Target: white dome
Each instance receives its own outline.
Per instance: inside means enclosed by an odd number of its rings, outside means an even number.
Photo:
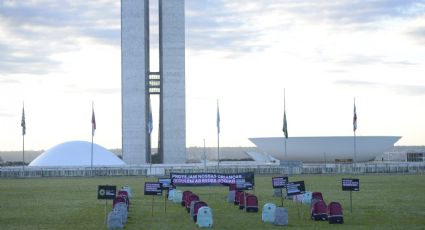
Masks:
[[[70,141],[55,146],[49,149],[40,155],[31,162],[29,166],[87,166],[91,166],[91,143],[84,141]],[[113,153],[104,148],[97,144],[93,144],[93,166],[122,166],[126,164]]]

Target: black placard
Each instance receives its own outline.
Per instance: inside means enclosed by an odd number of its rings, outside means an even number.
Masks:
[[[239,190],[252,190],[253,188],[252,184],[244,179],[245,178],[237,178],[235,179],[236,189]]]
[[[287,196],[291,196],[295,195],[302,194],[305,192],[305,186],[304,181],[297,181],[295,182],[288,182],[286,186],[287,192]]]
[[[272,180],[272,184],[273,188],[285,188],[287,183],[288,183],[288,177],[273,177]]]
[[[342,190],[345,191],[359,191],[360,185],[359,179],[353,179],[343,178],[342,181]]]
[[[144,195],[162,195],[162,187],[161,183],[153,182],[145,182],[144,191]]]
[[[243,190],[245,187],[245,179],[243,178],[237,178],[235,179],[236,189],[239,190]]]
[[[170,178],[158,178],[158,182],[162,184],[162,189],[165,190],[170,190],[168,189],[173,188],[172,179]]]
[[[98,199],[115,199],[116,195],[116,186],[108,185],[99,185],[98,188]]]

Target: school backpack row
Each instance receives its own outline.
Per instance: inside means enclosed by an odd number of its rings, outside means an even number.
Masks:
[[[117,197],[113,200],[113,206],[112,211],[108,213],[107,220],[107,225],[108,229],[122,229],[127,222],[128,218],[128,214],[130,205],[130,199],[131,189],[129,186],[125,186],[122,190],[118,191]]]
[[[311,219],[317,221],[321,220],[322,221],[327,221],[331,224],[342,224],[344,223],[343,216],[343,212],[341,204],[338,202],[330,202],[328,206],[326,204],[321,193],[319,192],[313,192],[312,194],[311,205]]]

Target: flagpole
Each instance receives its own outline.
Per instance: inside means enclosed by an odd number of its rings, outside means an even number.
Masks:
[[[287,146],[288,130],[286,116],[286,96],[285,87],[284,89],[284,109],[283,122],[283,126],[282,130],[284,134],[284,157],[286,161],[287,159]]]
[[[25,135],[24,133],[22,136],[22,147],[23,145],[22,154],[22,169],[24,173],[25,169],[25,160],[24,162],[25,156],[25,140],[24,142],[25,138],[24,139]]]
[[[285,158],[287,158],[287,131],[286,116],[286,90],[284,87],[284,117],[285,135],[284,144],[285,144],[284,148],[285,154]]]
[[[217,143],[217,148],[218,152],[217,150],[218,158],[218,170],[220,166],[220,149],[219,145],[220,147],[219,142],[220,144],[219,132],[217,136],[218,136],[217,142],[218,144]]]
[[[91,145],[91,169],[93,172],[93,136],[92,134]]]
[[[353,124],[353,131],[354,143],[354,147],[353,145],[354,149],[352,150],[354,150],[353,163],[353,169],[355,169],[356,165],[356,137],[357,121],[356,107],[355,102],[355,96],[354,99],[354,107]]]
[[[205,141],[205,137],[203,140],[204,147],[203,150],[203,154],[204,156],[203,155],[204,159],[204,170],[206,173],[206,150]]]
[[[150,165],[149,172],[152,173],[152,153],[151,140],[151,136],[153,128],[153,122],[152,113],[151,100],[149,96],[149,106],[148,123],[148,131],[149,137],[148,135],[149,145],[149,161]]]
[[[21,122],[22,132],[22,170],[24,173],[25,169],[25,138],[24,138],[26,133],[26,129],[25,116],[24,107],[24,103],[23,101],[23,106]]]
[[[217,167],[219,170],[220,166],[220,134],[219,136],[220,132],[220,123],[219,106],[219,102],[217,98]]]
[[[94,106],[94,104],[92,100],[92,129],[91,146],[91,176],[93,176],[93,144],[95,123]]]
[[[356,131],[354,131],[354,169],[356,166]]]

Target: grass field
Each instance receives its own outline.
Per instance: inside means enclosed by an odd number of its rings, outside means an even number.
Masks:
[[[145,181],[157,181],[154,177],[97,177],[95,178],[47,178],[25,179],[0,179],[0,229],[106,229],[105,221],[105,200],[97,200],[97,186],[107,184],[120,186],[129,185],[133,188],[133,197],[131,201],[130,218],[124,229],[148,229],[152,230],[169,229],[198,229],[195,223],[189,217],[188,213],[180,205],[167,201],[166,212],[164,197],[143,196],[143,186]],[[326,222],[315,222],[309,219],[309,206],[295,204],[291,201],[285,199],[284,204],[289,210],[289,228],[294,229],[425,229],[425,175],[388,175],[356,175],[360,180],[360,191],[352,193],[353,201],[353,212],[350,214],[350,205],[349,192],[341,191],[341,178],[348,177],[343,175],[302,175],[289,177],[290,181],[304,180],[308,191],[321,191],[326,202],[337,201],[341,203],[344,209],[344,215],[345,225],[330,225]],[[225,201],[228,192],[227,187],[202,187],[178,188],[182,190],[189,189],[198,194],[202,200],[206,201],[212,209],[214,220],[214,229],[273,229],[282,228],[261,221],[261,209],[264,204],[270,202],[280,205],[280,199],[272,196],[271,176],[257,176],[255,180],[256,185],[254,193],[258,196],[260,209],[258,213],[245,213],[232,204]],[[111,210],[112,202],[108,200],[107,211]],[[152,214],[152,203],[154,207]]]

